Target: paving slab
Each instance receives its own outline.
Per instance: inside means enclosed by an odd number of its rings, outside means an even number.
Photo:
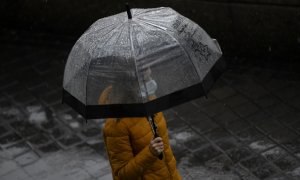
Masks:
[[[19,168],[17,164],[17,163],[12,160],[8,160],[2,159],[0,161],[1,162],[0,165],[0,176],[2,176],[10,172],[18,169]]]
[[[32,177],[26,173],[23,169],[19,168],[20,169],[17,169],[2,176],[1,175],[1,180],[33,180],[33,177]]]

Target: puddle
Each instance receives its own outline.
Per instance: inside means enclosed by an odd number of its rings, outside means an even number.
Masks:
[[[268,159],[269,160],[273,161],[281,157],[286,154],[286,151],[280,148],[281,147],[276,147],[274,148],[273,148],[267,151],[262,153],[262,155]]]
[[[70,121],[69,126],[74,129],[79,129],[81,126],[79,122],[75,121],[71,122]]]
[[[178,148],[181,149],[183,145],[183,143],[187,142],[189,140],[194,136],[196,136],[191,132],[186,131],[175,133],[171,131],[169,131],[169,141],[170,145],[174,148]]]
[[[300,178],[300,167],[297,168],[292,171],[287,173],[290,174],[292,176],[299,178]]]
[[[26,108],[29,113],[29,115],[28,119],[31,124],[34,124],[40,127],[42,123],[43,124],[45,123],[49,121],[48,120],[46,113],[42,108],[41,106],[29,106]]]
[[[68,121],[73,119],[72,115],[68,114],[64,114],[63,117],[63,119]]]
[[[254,150],[261,151],[269,148],[273,146],[274,146],[274,144],[266,142],[263,140],[259,140],[261,141],[256,141],[251,143],[249,146],[250,148]]]
[[[189,132],[182,132],[174,134],[174,138],[179,141],[186,141],[193,136],[193,134]]]
[[[4,116],[5,118],[20,117],[21,115],[21,111],[18,109],[13,107],[9,108],[5,107],[5,108],[0,107],[0,115]]]

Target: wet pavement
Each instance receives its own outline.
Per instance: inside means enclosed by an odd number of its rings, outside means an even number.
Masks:
[[[178,168],[184,179],[223,180],[254,180],[258,179],[289,180],[295,180],[300,179],[300,79],[299,73],[242,63],[234,63],[230,59],[228,69],[218,81],[209,93],[207,98],[202,98],[176,107],[165,112],[170,135],[170,142],[177,160]],[[55,41],[51,36],[31,35],[12,41],[5,37],[0,38],[1,54],[0,75],[0,180],[7,180],[72,179],[83,180],[87,179],[96,180],[111,180],[111,172],[105,151],[102,136],[103,119],[91,120],[86,124],[84,119],[69,107],[61,103],[61,89],[64,65],[74,39]]]

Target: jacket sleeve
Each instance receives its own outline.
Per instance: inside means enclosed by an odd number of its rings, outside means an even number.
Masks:
[[[145,170],[155,161],[159,159],[151,153],[148,146],[147,146],[135,156],[133,155],[133,151],[131,146],[129,134],[123,134],[123,136],[117,137],[107,137],[104,131],[104,136],[106,147],[110,161],[110,162],[114,176],[116,176],[121,180],[126,180],[139,179],[142,175],[144,171]]]

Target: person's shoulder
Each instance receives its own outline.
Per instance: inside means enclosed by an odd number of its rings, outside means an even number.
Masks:
[[[161,121],[165,121],[165,118],[163,113],[161,112],[157,113],[156,113],[154,117],[155,117],[156,120],[160,122]]]
[[[106,120],[103,131],[105,136],[108,137],[114,137],[127,136],[129,135],[128,128],[126,124],[127,123],[124,123],[122,119],[112,118],[110,118]]]

